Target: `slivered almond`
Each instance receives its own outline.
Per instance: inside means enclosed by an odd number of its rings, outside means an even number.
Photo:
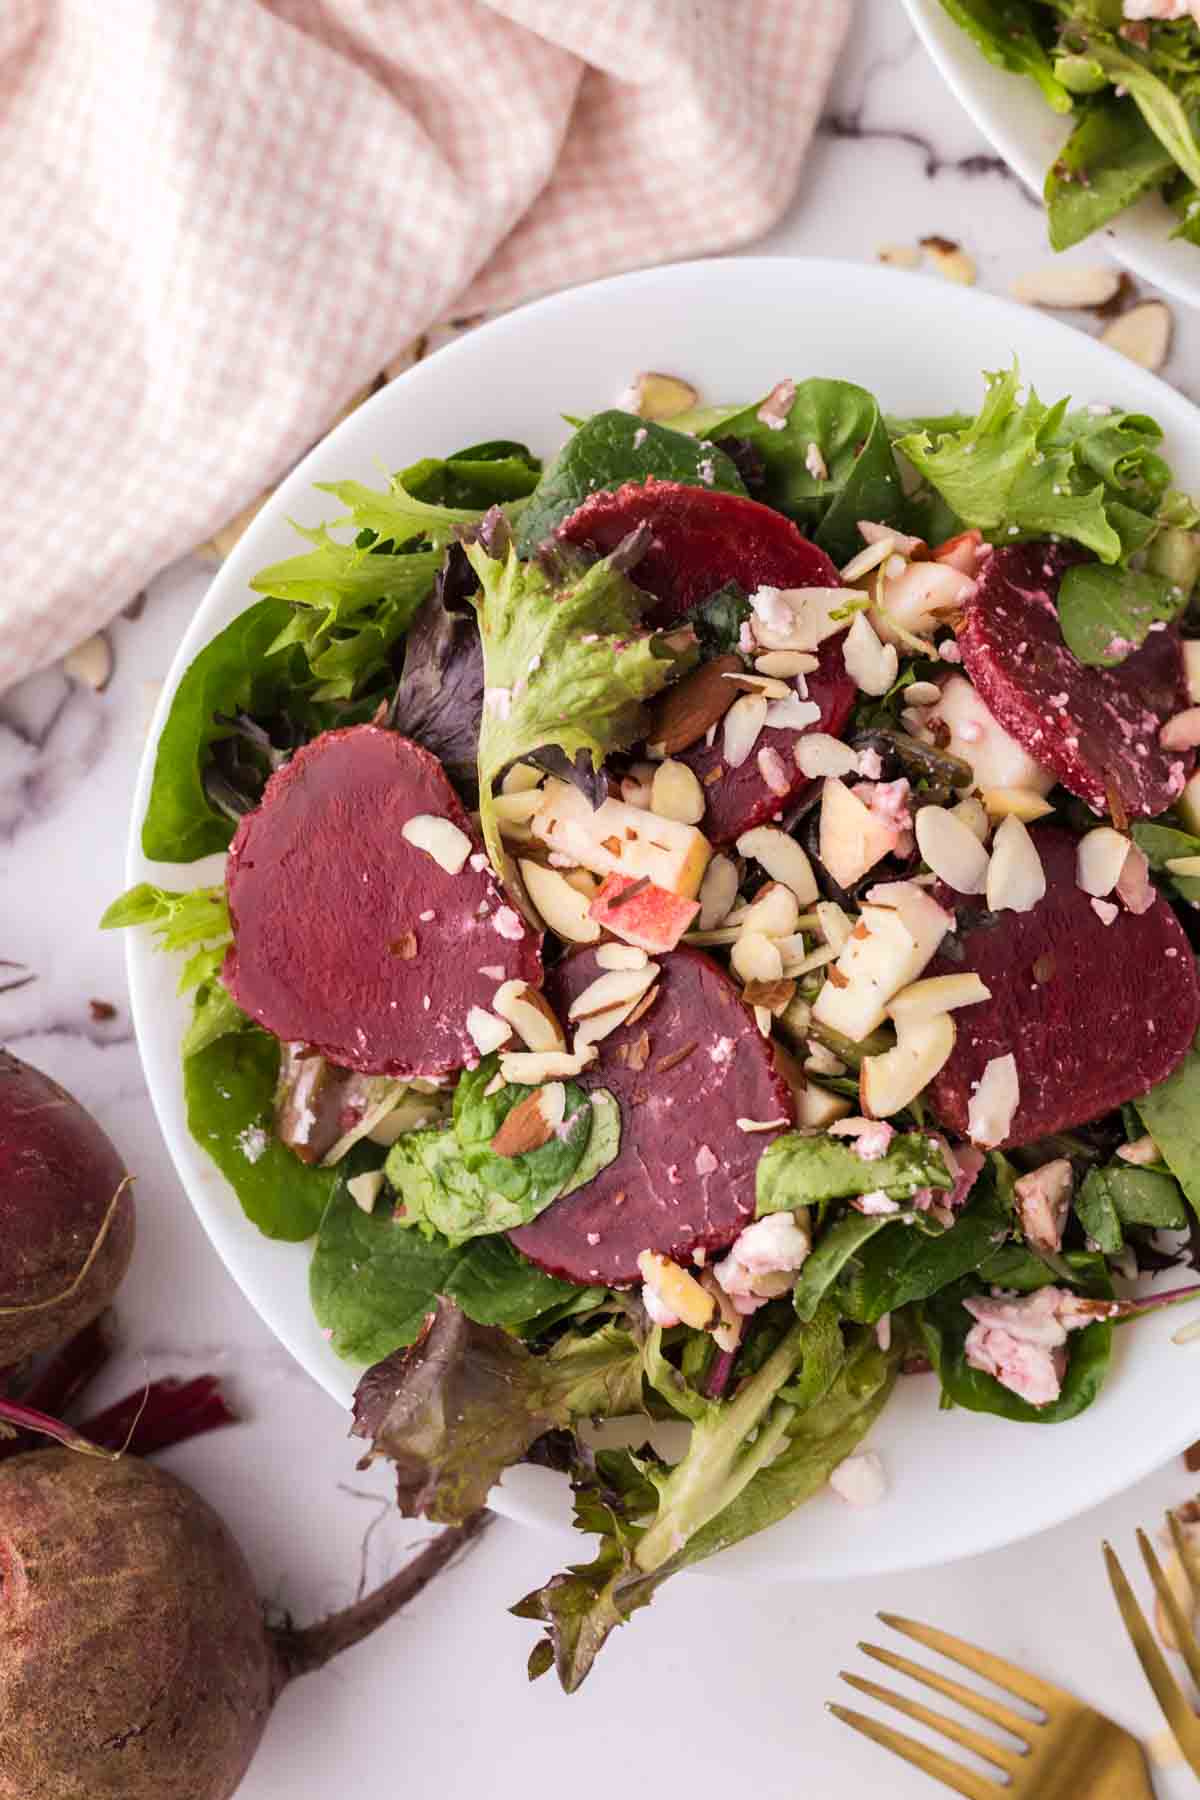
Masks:
[[[520,980],[511,980],[503,983],[493,996],[492,1007],[495,1013],[514,1027],[528,1050],[535,1052],[565,1050],[565,1035],[557,1018],[544,996]]]
[[[1054,812],[1054,807],[1045,797],[1032,789],[1017,787],[999,787],[983,790],[980,799],[989,816],[994,819],[1015,816],[1027,824]]]
[[[818,900],[819,892],[809,859],[801,845],[787,833],[775,827],[761,826],[742,834],[736,842],[739,855],[755,859],[774,882],[787,886],[801,905],[808,905]]]
[[[548,1143],[565,1116],[566,1092],[562,1081],[553,1081],[529,1094],[510,1111],[491,1141],[491,1149],[498,1156],[510,1158],[533,1151]]]
[[[1029,271],[1012,282],[1010,291],[1014,298],[1026,303],[1051,308],[1090,308],[1104,305],[1116,295],[1120,282],[1119,273],[1112,267],[1057,262]]]
[[[744,997],[750,1004],[764,1007],[777,1017],[783,1013],[794,998],[797,984],[794,979],[781,978],[773,981],[750,980],[744,986]]]
[[[66,675],[73,680],[83,683],[99,693],[106,689],[113,673],[114,659],[110,642],[104,633],[97,633],[78,644],[64,656],[62,666]]]
[[[754,665],[757,672],[763,675],[787,679],[800,674],[813,673],[819,666],[819,658],[808,653],[790,650],[772,650],[756,656]]]
[[[1200,706],[1193,706],[1174,716],[1163,725],[1159,733],[1159,741],[1163,748],[1172,751],[1183,751],[1200,746]]]
[[[730,768],[740,767],[750,755],[765,724],[769,701],[760,695],[747,694],[737,699],[726,715],[723,732],[723,759]]]
[[[977,278],[977,267],[973,259],[958,243],[938,235],[931,235],[920,239],[921,246],[927,253],[936,273],[946,279],[962,285],[974,285]]]
[[[731,966],[743,982],[775,983],[783,978],[782,955],[777,944],[760,932],[750,931],[742,934],[731,949]]]
[[[599,945],[595,953],[597,965],[605,970],[634,970],[646,967],[648,960],[647,952],[642,948],[621,943],[612,942]]]
[[[658,765],[654,774],[651,789],[650,808],[656,815],[691,825],[698,825],[703,818],[706,804],[703,790],[695,773],[684,762],[668,759]]]
[[[485,1056],[498,1049],[512,1037],[512,1025],[478,1006],[472,1006],[469,1010],[466,1021],[467,1031],[481,1054]]]
[[[722,678],[744,692],[758,692],[770,700],[785,699],[794,695],[794,691],[787,682],[767,674],[750,674],[741,670],[736,673],[728,673]]]
[[[898,654],[894,644],[882,644],[865,613],[860,612],[855,615],[843,644],[843,655],[846,671],[860,691],[875,697],[883,696],[896,680],[898,669]]]
[[[548,928],[567,941],[584,944],[597,942],[601,935],[601,926],[589,916],[590,896],[581,892],[559,872],[527,859],[521,859],[519,865],[521,875],[530,898]]]
[[[593,1046],[587,1046],[573,1054],[562,1052],[524,1053],[518,1052],[502,1053],[500,1071],[506,1081],[521,1085],[533,1085],[577,1075],[598,1055]]]
[[[665,421],[693,409],[698,403],[698,392],[692,385],[678,377],[655,371],[645,371],[635,376],[628,389],[622,394],[620,402],[621,410],[631,411],[647,421]]]
[[[956,891],[965,894],[982,893],[985,888],[989,858],[986,850],[966,824],[944,808],[927,804],[916,813],[915,832],[921,855],[935,875]]]
[[[1144,368],[1153,372],[1161,369],[1168,355],[1172,329],[1172,315],[1162,301],[1149,301],[1135,306],[1112,321],[1101,334],[1101,341]]]
[[[453,875],[460,872],[472,850],[471,838],[449,819],[430,814],[418,814],[409,818],[401,828],[401,836],[409,843],[428,854],[448,873]]]
[[[983,1002],[991,997],[990,990],[975,972],[964,972],[918,979],[900,991],[888,1004],[887,1013],[896,1022],[898,1030],[942,1013]]]
[[[743,665],[740,657],[728,653],[703,664],[673,686],[660,693],[650,705],[647,742],[669,758],[700,740],[711,727],[720,722],[738,698],[736,688],[723,677],[728,673],[742,673]]]
[[[1120,877],[1130,846],[1130,839],[1108,826],[1100,826],[1086,833],[1078,842],[1076,864],[1076,880],[1079,887],[1091,896],[1104,898],[1111,893]]]
[[[648,962],[638,968],[609,970],[594,980],[575,997],[569,1008],[568,1019],[575,1021],[598,1015],[612,1007],[627,1003],[631,1005],[639,999],[660,973],[659,964]]]
[[[1012,910],[1019,912],[1030,912],[1046,895],[1046,879],[1036,845],[1024,823],[1015,816],[1009,816],[1000,823],[994,837],[986,876],[985,895],[988,908],[993,911]]]
[[[702,931],[709,931],[720,925],[730,911],[736,899],[739,882],[737,867],[727,855],[718,852],[712,858],[705,873],[698,895],[701,909],[697,919],[697,928]]]
[[[982,843],[986,844],[990,830],[990,823],[987,811],[981,801],[970,796],[950,809],[954,816],[960,819]]]
[[[801,773],[810,778],[839,777],[857,772],[859,754],[848,745],[826,733],[810,732],[797,739],[793,747],[794,758]]]

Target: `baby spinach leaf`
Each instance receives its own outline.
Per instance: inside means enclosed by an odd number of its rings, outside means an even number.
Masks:
[[[730,458],[713,445],[663,425],[642,420],[634,414],[614,409],[600,412],[583,423],[544,472],[519,522],[515,543],[520,556],[530,556],[589,495],[652,477],[742,495],[746,490]]]
[[[513,1157],[499,1156],[490,1145],[513,1108],[538,1090],[510,1082],[491,1095],[486,1092],[499,1070],[499,1057],[494,1055],[484,1058],[476,1069],[465,1072],[456,1087],[453,1108],[454,1128],[464,1168],[492,1192],[501,1195],[520,1211],[511,1224],[526,1223],[557,1197],[578,1168],[587,1147],[594,1116],[587,1093],[574,1082],[565,1083],[566,1109],[561,1127],[539,1148]],[[447,1235],[478,1235],[478,1231],[465,1232],[459,1227]]]
[[[279,1043],[257,1027],[222,1035],[187,1057],[184,1064],[184,1085],[189,1131],[232,1185],[247,1216],[266,1237],[298,1242],[311,1236],[319,1225],[337,1179],[336,1171],[303,1165],[273,1134],[273,1104],[280,1057]]]
[[[446,507],[486,509],[497,503],[520,499],[532,493],[541,473],[541,463],[525,445],[513,441],[493,440],[458,451],[446,458],[427,458],[403,470],[397,480],[406,492],[416,499]]]
[[[1187,605],[1187,595],[1162,576],[1085,562],[1068,568],[1062,579],[1058,596],[1059,621],[1065,644],[1080,662],[1090,666],[1115,667],[1142,645],[1154,624],[1172,623]]]
[[[941,0],[945,10],[970,36],[986,58],[1000,68],[1033,78],[1051,107],[1058,113],[1070,112],[1073,103],[1071,94],[1055,75],[1054,65],[1047,45],[1049,34],[1038,31],[1036,14],[1029,0]]]
[[[1194,1046],[1173,1074],[1134,1102],[1145,1129],[1153,1138],[1164,1160],[1176,1178],[1194,1209],[1200,1213],[1200,1051]]]
[[[1183,1229],[1188,1224],[1188,1214],[1177,1181],[1162,1172],[1118,1162],[1089,1171],[1076,1198],[1075,1211],[1088,1235],[1106,1255],[1118,1255],[1123,1247],[1123,1226],[1141,1226],[1153,1229]]]
[[[478,1237],[464,1247],[440,1291],[457,1303],[470,1318],[481,1324],[526,1328],[532,1323],[546,1323],[596,1307],[605,1297],[604,1288],[582,1288],[544,1273],[520,1255],[504,1236]]]
[[[802,1267],[793,1295],[795,1311],[801,1320],[807,1322],[814,1318],[820,1305],[847,1266],[869,1240],[896,1222],[889,1216],[870,1216],[851,1211],[845,1214],[826,1229]]]
[[[945,1400],[968,1409],[1027,1423],[1056,1424],[1078,1416],[1097,1398],[1106,1377],[1111,1354],[1113,1325],[1110,1320],[1099,1320],[1070,1335],[1067,1346],[1068,1362],[1059,1399],[1042,1406],[1033,1406],[986,1373],[967,1364],[965,1353],[965,1340],[974,1321],[962,1301],[978,1288],[970,1279],[943,1290],[924,1301],[916,1310],[925,1350],[938,1375]]]
[[[953,1184],[936,1144],[924,1134],[897,1132],[884,1156],[868,1162],[845,1143],[827,1135],[808,1137],[795,1133],[783,1133],[768,1146],[757,1166],[757,1216],[882,1191],[892,1199],[905,1200],[924,1187],[947,1189]]]
[[[1173,172],[1173,160],[1144,121],[1135,102],[1107,95],[1084,108],[1080,121],[1047,173],[1044,190],[1052,248],[1061,252],[1085,239],[1157,186]]]
[[[859,1266],[855,1281],[855,1295],[861,1309],[854,1315],[874,1324],[887,1313],[930,1296],[978,1269],[993,1252],[1009,1228],[1010,1212],[995,1180],[986,1176],[977,1181],[966,1206],[952,1225],[934,1236],[894,1222],[862,1244],[857,1254]]]
[[[463,1255],[442,1236],[404,1229],[393,1219],[391,1206],[383,1202],[369,1214],[357,1205],[347,1188],[347,1165],[341,1165],[322,1221],[309,1275],[311,1301],[318,1324],[331,1335],[329,1340],[337,1355],[358,1362],[375,1363],[414,1341]]]
[[[706,658],[739,651],[742,626],[751,617],[752,609],[744,590],[736,583],[728,583],[690,609],[684,619],[695,631],[700,647]]]
[[[591,1129],[583,1155],[573,1173],[558,1192],[556,1198],[563,1198],[584,1186],[617,1158],[621,1137],[621,1116],[619,1103],[607,1089],[595,1088],[590,1090],[589,1097],[593,1115]]]

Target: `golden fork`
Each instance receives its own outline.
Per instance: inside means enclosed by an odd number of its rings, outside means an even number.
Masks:
[[[1001,1774],[996,1781],[861,1712],[831,1704],[829,1709],[837,1718],[970,1800],[1154,1800],[1142,1747],[1127,1731],[1061,1689],[992,1654],[937,1629],[891,1614],[879,1613],[880,1621],[1039,1709],[1043,1717],[1036,1720],[887,1649],[864,1643],[858,1647],[867,1655],[1000,1727],[1019,1742],[1012,1747],[870,1680],[842,1671],[840,1677],[854,1688],[983,1758]]]
[[[1103,1549],[1112,1588],[1136,1654],[1171,1729],[1193,1771],[1200,1776],[1200,1722],[1172,1674],[1155,1635],[1145,1619],[1113,1548],[1105,1541]],[[1167,1578],[1147,1534],[1139,1529],[1137,1538],[1143,1561],[1173,1628],[1175,1639],[1194,1682],[1200,1685],[1200,1652],[1193,1626]],[[1200,1593],[1200,1565],[1175,1513],[1168,1510],[1167,1519],[1173,1542],[1195,1599]]]

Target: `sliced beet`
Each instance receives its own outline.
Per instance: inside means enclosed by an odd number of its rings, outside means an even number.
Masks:
[[[790,810],[813,783],[799,771],[795,758],[795,746],[809,730],[839,736],[848,719],[855,700],[856,688],[845,672],[840,639],[829,639],[819,648],[820,667],[805,677],[807,698],[821,708],[821,717],[804,729],[765,727],[748,758],[734,769],[724,762],[722,732],[719,726],[711,747],[702,741],[677,757],[694,770],[704,789],[707,807],[701,827],[711,842],[718,846],[731,843],[745,832]],[[778,759],[772,766],[773,775],[781,770],[788,780],[784,792],[766,782],[758,758],[765,752]]]
[[[1186,1055],[1200,1023],[1200,989],[1188,940],[1170,905],[1160,898],[1141,916],[1119,907],[1110,925],[1102,922],[1108,903],[1094,903],[1076,883],[1077,839],[1061,828],[1039,824],[1030,831],[1046,873],[1047,894],[1030,912],[979,913],[979,901],[943,890],[937,898],[958,910],[960,957],[944,948],[927,970],[930,975],[976,971],[990,991],[991,999],[955,1012],[956,1038],[951,1057],[931,1085],[928,1096],[937,1118],[952,1131],[966,1134],[971,1096],[990,1059],[1012,1053],[1018,1067],[1019,1101],[1005,1145],[1021,1144],[1074,1127],[1144,1093],[1168,1076]]]
[[[487,1009],[498,985],[511,977],[541,983],[540,939],[515,912],[483,856],[481,842],[436,758],[405,737],[370,724],[323,733],[270,779],[259,807],[242,819],[231,846],[226,879],[235,938],[222,973],[241,1008],[283,1041],[304,1043],[343,1067],[401,1077],[439,1075],[479,1061],[466,1021],[472,1005]],[[471,839],[472,856],[455,875],[401,834],[405,823],[420,814],[448,820]]]
[[[997,549],[987,561],[958,640],[966,672],[1000,722],[1023,747],[1098,813],[1123,811],[1130,817],[1149,817],[1163,812],[1178,797],[1195,764],[1194,753],[1164,752],[1157,739],[1162,723],[1187,705],[1179,636],[1174,628],[1151,632],[1142,646],[1113,669],[1082,665],[1065,645],[1054,600],[1065,569],[1081,559],[1078,552],[1048,543],[1032,543]]]
[[[639,524],[648,524],[654,533],[651,547],[634,571],[634,580],[662,602],[658,621],[670,620],[727,584],[736,582],[748,595],[763,585],[786,589],[840,586],[840,576],[828,556],[802,535],[794,524],[772,508],[742,497],[653,479],[592,497],[559,527],[561,537],[608,552]],[[792,807],[811,784],[797,769],[793,750],[803,731],[767,727],[744,764],[730,770],[722,761],[720,729],[711,748],[701,743],[679,755],[705,784],[707,810],[701,826],[712,843],[724,844]],[[857,692],[844,667],[840,638],[822,645],[819,669],[806,678],[809,698],[821,707],[821,718],[805,729],[839,735],[849,717]],[[760,751],[778,758],[773,788],[759,769]]]
[[[589,545],[606,555],[640,524],[649,524],[653,533],[652,543],[631,574],[637,585],[661,600],[655,623],[665,623],[733,581],[750,594],[763,585],[781,588],[840,586],[837,569],[824,552],[804,537],[792,522],[771,508],[749,498],[652,478],[591,496],[559,526],[557,535],[577,545]]]
[[[793,1096],[736,985],[712,959],[698,951],[682,947],[657,959],[661,969],[656,998],[647,1011],[614,1031],[599,1044],[599,1059],[579,1079],[586,1088],[607,1088],[620,1103],[621,1141],[617,1159],[577,1192],[552,1204],[533,1222],[510,1233],[514,1246],[544,1270],[578,1283],[630,1284],[639,1280],[637,1257],[646,1249],[683,1261],[694,1251],[724,1249],[755,1215],[755,1166],[773,1134],[742,1132],[736,1119],[795,1121]],[[548,976],[547,998],[564,1019],[573,1000],[603,972],[592,949],[571,956]]]

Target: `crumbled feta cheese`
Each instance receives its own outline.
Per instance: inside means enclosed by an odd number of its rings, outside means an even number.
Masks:
[[[883,1189],[871,1191],[851,1199],[851,1206],[866,1216],[881,1216],[897,1213],[900,1209],[899,1202],[889,1196]]]
[[[831,1135],[848,1137],[854,1140],[850,1148],[863,1160],[869,1162],[881,1159],[886,1155],[895,1134],[894,1127],[885,1121],[870,1120],[859,1116],[852,1116],[834,1122],[829,1128]]]
[[[867,1507],[877,1505],[887,1493],[887,1480],[880,1457],[874,1451],[861,1451],[846,1459],[833,1470],[829,1478],[829,1486],[842,1499],[855,1507]]]
[[[524,926],[520,917],[512,907],[502,906],[497,911],[492,921],[493,926],[499,935],[510,941],[519,942],[524,934]]]
[[[237,1136],[236,1140],[244,1158],[251,1164],[256,1164],[267,1149],[268,1140],[266,1131],[260,1126],[251,1125],[244,1128]],[[310,1111],[301,1117],[301,1124],[307,1116],[308,1124],[302,1137],[298,1127],[294,1135],[301,1142],[306,1142],[309,1131],[315,1120]]]

